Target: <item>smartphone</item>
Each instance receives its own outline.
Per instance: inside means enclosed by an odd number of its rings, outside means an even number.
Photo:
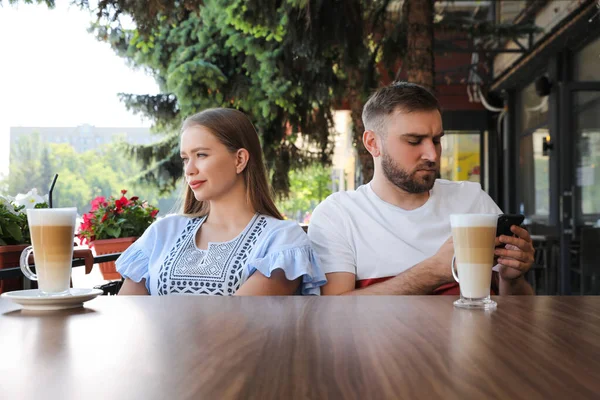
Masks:
[[[501,235],[512,236],[514,235],[510,229],[512,225],[520,226],[524,220],[524,215],[518,214],[501,214],[498,219],[497,226],[497,230],[496,235],[497,237]]]

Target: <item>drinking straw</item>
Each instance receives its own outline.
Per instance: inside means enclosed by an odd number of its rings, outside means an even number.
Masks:
[[[55,174],[49,190],[49,208],[53,208],[53,190],[58,177],[58,174]]]

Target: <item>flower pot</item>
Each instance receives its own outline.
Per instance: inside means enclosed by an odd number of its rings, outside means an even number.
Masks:
[[[135,237],[126,237],[128,238],[105,239],[92,241],[89,245],[92,249],[95,256],[106,254],[118,253],[123,252],[139,238]],[[112,280],[121,279],[121,275],[116,270],[115,261],[101,263],[99,264],[100,270],[105,280]]]
[[[16,267],[19,267],[20,263],[20,258],[22,251],[29,245],[8,245],[6,246],[0,246],[0,269]],[[23,289],[23,277],[0,280],[0,293]]]

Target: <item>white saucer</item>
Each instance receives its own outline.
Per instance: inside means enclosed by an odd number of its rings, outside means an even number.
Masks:
[[[58,295],[51,295],[43,294],[37,289],[13,291],[1,294],[1,296],[23,306],[23,309],[30,310],[57,310],[82,307],[84,302],[91,300],[99,295],[103,294],[103,291],[99,289],[77,288],[70,288],[68,294]]]

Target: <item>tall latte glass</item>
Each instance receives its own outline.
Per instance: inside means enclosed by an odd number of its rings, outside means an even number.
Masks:
[[[460,287],[460,299],[453,304],[458,307],[467,308],[493,309],[497,305],[490,297],[490,291],[495,245],[495,240],[498,215],[494,214],[451,214],[450,218],[452,230],[454,253],[451,266],[453,275]]]
[[[67,294],[69,290],[74,239],[74,234],[77,212],[77,208],[53,208],[51,209],[27,209],[27,215],[31,237],[32,245],[23,250],[20,261],[21,270],[28,279],[38,281],[38,285],[41,292],[48,295]],[[32,273],[28,265],[28,260],[32,250],[34,254],[34,260],[37,274]]]

